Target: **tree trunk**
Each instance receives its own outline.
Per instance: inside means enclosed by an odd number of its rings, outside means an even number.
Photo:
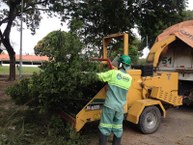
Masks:
[[[16,58],[15,60],[15,53],[11,53],[13,54],[9,54],[10,60],[9,74],[9,76],[8,80],[11,81],[15,80],[16,79],[16,75],[15,62]]]
[[[9,5],[8,5],[10,8],[8,12],[8,17],[7,17],[1,21],[0,26],[4,23],[7,23],[7,25],[3,33],[2,32],[0,28],[0,39],[3,44],[6,48],[7,51],[9,55],[10,61],[10,67],[9,67],[10,69],[9,76],[8,80],[12,81],[16,79],[16,75],[15,62],[16,58],[15,60],[15,53],[13,47],[11,46],[10,39],[10,35],[11,29],[13,22],[17,15],[17,9],[19,6],[21,2],[21,0],[9,0]]]
[[[16,78],[15,62],[16,59],[15,58],[15,53],[10,43],[9,38],[10,37],[6,37],[8,38],[2,39],[3,44],[6,48],[9,55],[10,63],[9,72],[9,76],[8,80],[11,81],[15,80]]]

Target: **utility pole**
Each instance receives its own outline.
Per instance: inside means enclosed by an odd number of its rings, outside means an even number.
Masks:
[[[20,35],[20,60],[19,73],[19,79],[23,78],[22,77],[22,43],[23,35],[22,37],[23,33],[23,0],[21,0],[21,22]]]
[[[148,35],[146,35],[146,47],[149,48],[149,41],[148,43],[149,39],[148,41]]]

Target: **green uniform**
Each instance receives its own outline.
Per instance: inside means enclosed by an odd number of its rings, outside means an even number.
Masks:
[[[108,87],[107,94],[104,105],[103,109],[99,126],[99,130],[105,135],[108,136],[113,132],[117,137],[121,137],[123,132],[122,124],[123,120],[124,110],[124,106],[126,102],[126,96],[129,88],[130,88],[132,80],[131,76],[128,74],[123,70],[112,70],[102,73],[98,73],[99,79],[104,82],[108,82]]]

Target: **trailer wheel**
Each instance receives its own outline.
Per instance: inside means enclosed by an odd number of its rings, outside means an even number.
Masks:
[[[145,134],[149,134],[154,132],[159,128],[161,120],[161,113],[159,109],[157,108],[159,107],[153,106],[149,106],[151,107],[146,107],[143,111],[140,117],[139,124],[138,124],[140,131],[144,133]]]

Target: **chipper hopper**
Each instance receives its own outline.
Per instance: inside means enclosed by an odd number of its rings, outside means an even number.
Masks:
[[[125,105],[125,120],[126,120],[138,125],[140,130],[144,133],[152,133],[156,131],[159,127],[161,121],[161,117],[165,117],[166,115],[165,105],[178,106],[182,105],[182,98],[178,94],[178,73],[174,72],[164,72],[150,73],[149,72],[150,76],[141,76],[144,70],[138,69],[132,69],[127,72],[133,77],[132,85],[128,92],[127,97],[127,102]],[[73,115],[71,113],[63,112],[62,115],[63,118],[73,123],[76,131],[80,131],[86,123],[97,121],[100,119],[101,110],[103,106],[105,99],[107,90],[107,86],[102,87],[104,88],[99,89],[97,94],[94,96],[92,98],[77,114]],[[112,39],[114,38],[123,40],[123,54],[128,55],[128,34],[124,33],[125,34],[113,34],[103,38],[103,57],[100,62],[105,65],[108,63],[112,69],[117,69],[115,62],[111,63],[107,57],[108,50],[107,48]]]

